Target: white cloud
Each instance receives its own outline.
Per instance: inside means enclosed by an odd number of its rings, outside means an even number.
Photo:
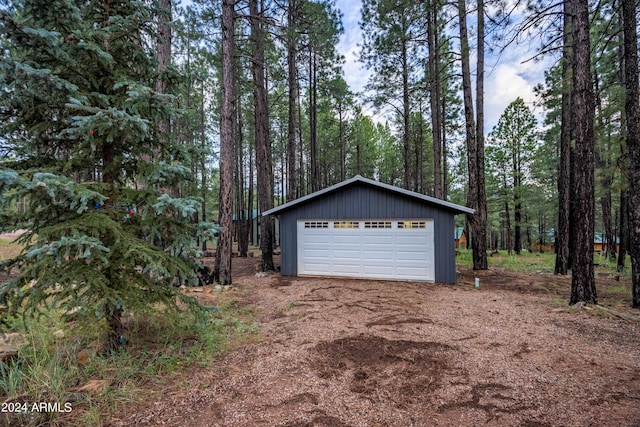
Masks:
[[[506,107],[518,97],[520,97],[531,107],[536,98],[533,89],[534,83],[528,81],[522,76],[521,72],[515,64],[499,64],[493,71],[486,80],[485,85],[485,124],[489,132],[497,122]]]
[[[369,72],[365,69],[363,64],[358,61],[359,54],[358,53],[359,49],[358,44],[362,42],[362,34],[359,26],[361,2],[349,0],[336,0],[336,6],[343,14],[343,21],[344,31],[337,48],[345,58],[344,70],[345,74],[345,79],[352,91],[357,92],[362,92],[367,82]]]
[[[346,82],[347,82],[351,90],[357,93],[362,92],[367,82],[369,72],[365,69],[363,64],[358,61],[358,49],[355,44],[350,46],[346,45],[343,46],[339,45],[338,48],[339,50],[345,58],[345,63],[343,66]]]
[[[534,88],[537,84],[544,82],[544,72],[550,68],[554,58],[548,58],[541,61],[527,61],[535,51],[531,48],[527,49],[514,45],[507,54],[498,59],[498,64],[493,68],[485,69],[485,132],[490,132],[497,122],[506,107],[518,97],[522,98],[536,116],[540,126],[544,112],[538,104]]]

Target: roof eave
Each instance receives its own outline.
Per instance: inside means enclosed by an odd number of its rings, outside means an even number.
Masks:
[[[461,214],[474,214],[476,210],[466,207],[407,190],[396,187],[356,175],[352,178],[292,201],[266,211],[261,215],[276,215],[283,211],[290,209],[299,204],[301,204],[321,196],[332,192],[356,182],[360,182],[410,197],[416,199],[429,202],[434,204],[457,212]]]

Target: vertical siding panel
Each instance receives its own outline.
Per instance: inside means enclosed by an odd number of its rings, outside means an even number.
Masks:
[[[362,188],[362,202],[360,210],[361,217],[369,216],[373,218],[377,217],[377,213],[375,209],[374,198],[370,189],[368,188]]]
[[[332,212],[330,212],[330,205],[324,204],[325,203],[321,203],[313,207],[313,204],[310,205],[310,214],[314,219],[317,218],[322,219],[326,218],[330,218],[332,214]]]
[[[384,217],[384,212],[381,211],[384,209],[385,204],[383,199],[383,195],[376,194],[374,190],[368,189],[367,195],[366,212],[370,213],[370,217],[378,219]]]
[[[435,242],[438,242],[438,249],[435,254],[435,278],[436,282],[442,282],[445,277],[444,266],[445,256],[443,248],[443,243],[445,243],[442,238],[442,227],[441,223],[442,217],[439,212],[434,212],[434,236]]]
[[[348,197],[345,201],[345,205],[349,207],[345,210],[345,218],[349,219],[353,219],[357,217],[357,211],[358,207],[357,205],[361,198],[362,193],[359,188],[355,188],[350,192],[344,194]]]
[[[281,274],[285,276],[296,275],[297,273],[297,235],[296,220],[294,212],[284,212],[280,217],[281,223]]]
[[[363,219],[368,216],[372,216],[376,213],[372,209],[372,196],[369,188],[361,188],[360,195],[360,205],[357,210],[358,216]]]
[[[380,196],[376,194],[372,189],[368,188],[365,194],[366,199],[365,199],[361,210],[362,216],[368,216],[372,218],[381,218],[382,216],[380,211],[383,204]]]
[[[369,211],[371,212],[375,218],[382,218],[385,216],[383,210],[385,205],[385,201],[382,197],[378,197],[374,194],[373,190],[370,190],[368,200]]]
[[[356,191],[352,191],[348,192],[342,192],[343,197],[343,201],[342,205],[343,209],[342,214],[343,214],[342,218],[349,219],[353,217],[354,211],[353,211],[355,204],[354,199],[358,192]]]
[[[439,237],[438,241],[441,246],[440,250],[435,253],[439,254],[438,267],[436,271],[436,280],[443,283],[455,283],[456,279],[455,255],[453,231],[454,225],[454,216],[441,214],[437,230]]]

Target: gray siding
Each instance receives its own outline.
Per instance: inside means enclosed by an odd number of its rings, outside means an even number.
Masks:
[[[456,283],[455,253],[453,236],[454,224],[454,211],[367,185],[360,183],[352,185],[282,212],[280,218],[281,258],[281,275],[297,275],[297,221],[311,219],[339,220],[344,219],[405,219],[430,218],[434,220],[435,258],[435,280],[440,283]]]

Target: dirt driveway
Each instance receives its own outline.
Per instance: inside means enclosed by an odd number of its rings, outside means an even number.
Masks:
[[[517,280],[504,273],[482,272],[480,289],[473,289],[473,272],[464,272],[464,279],[457,285],[315,278],[284,278],[274,273],[258,279],[251,267],[236,277],[238,299],[254,306],[262,339],[222,356],[211,368],[194,372],[186,388],[170,388],[143,410],[111,420],[107,425],[172,426],[593,426],[640,426],[640,322],[610,315],[595,309],[566,309],[547,284],[559,280],[551,276],[526,276]]]

